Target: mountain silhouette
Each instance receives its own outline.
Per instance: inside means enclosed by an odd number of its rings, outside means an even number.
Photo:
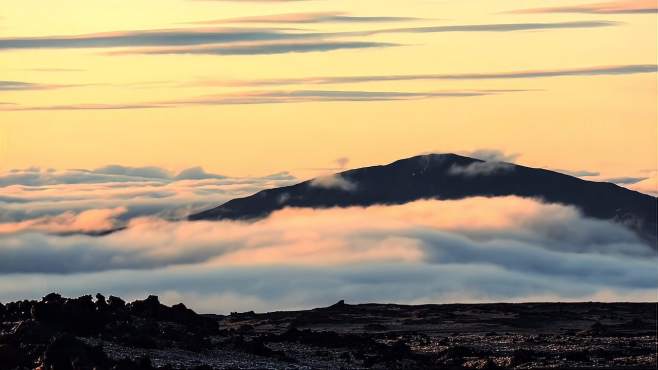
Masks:
[[[248,197],[231,200],[215,208],[189,216],[189,220],[246,220],[264,217],[274,211],[287,207],[308,207],[317,208],[402,204],[421,199],[460,199],[475,196],[515,196],[536,198],[545,202],[575,206],[587,217],[612,221],[623,224],[637,233],[646,242],[656,249],[657,207],[657,198],[610,183],[589,181],[549,170],[534,168],[503,162],[490,162],[454,154],[429,154],[404,159],[385,165],[353,169],[327,177],[322,177],[289,186],[265,190]]]

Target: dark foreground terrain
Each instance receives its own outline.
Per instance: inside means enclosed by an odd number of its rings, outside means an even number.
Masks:
[[[330,307],[304,311],[257,314],[250,312],[227,315],[198,315],[181,304],[170,307],[162,305],[155,296],[128,304],[116,297],[91,296],[69,299],[51,293],[40,301],[22,301],[0,305],[0,369],[220,369],[545,369],[549,368],[576,369],[606,368],[623,369],[656,369],[656,303],[555,303],[431,305],[409,306],[372,304],[350,305],[340,302]]]

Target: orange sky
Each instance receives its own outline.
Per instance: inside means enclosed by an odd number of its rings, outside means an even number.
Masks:
[[[9,0],[2,3],[0,15],[0,172],[22,167],[91,168],[114,163],[137,166],[153,165],[175,170],[193,166],[235,176],[262,175],[287,169],[300,177],[316,175],[314,168],[331,166],[336,157],[349,157],[350,167],[385,162],[428,151],[460,151],[491,147],[519,155],[520,163],[551,168],[598,171],[607,176],[644,176],[657,166],[656,1],[593,2],[570,0],[493,1],[337,1],[254,2],[243,1],[139,0],[129,2]]]

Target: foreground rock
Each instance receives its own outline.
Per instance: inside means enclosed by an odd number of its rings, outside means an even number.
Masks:
[[[171,307],[161,304],[155,295],[129,304],[117,297],[87,296],[71,299],[51,294],[38,301],[23,301],[0,305],[0,369],[50,369],[54,370],[93,369],[331,369],[536,369],[555,368],[572,369],[595,368],[656,369],[656,304],[636,304],[624,303],[437,305],[408,306],[392,305],[349,305],[342,301],[330,307],[304,311],[257,314],[252,312],[217,315],[200,315],[180,304]]]

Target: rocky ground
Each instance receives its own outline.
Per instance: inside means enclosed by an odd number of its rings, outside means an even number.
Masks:
[[[71,299],[51,294],[38,301],[22,301],[0,305],[0,369],[195,369],[199,370],[220,369],[546,369],[550,368],[571,369],[656,369],[656,329],[657,303],[562,303],[429,305],[411,306],[374,304],[350,305],[341,302],[329,307],[303,311],[258,314],[250,312],[227,315],[199,315],[181,304],[170,307],[163,305],[153,296],[127,304],[117,297],[87,296]]]

